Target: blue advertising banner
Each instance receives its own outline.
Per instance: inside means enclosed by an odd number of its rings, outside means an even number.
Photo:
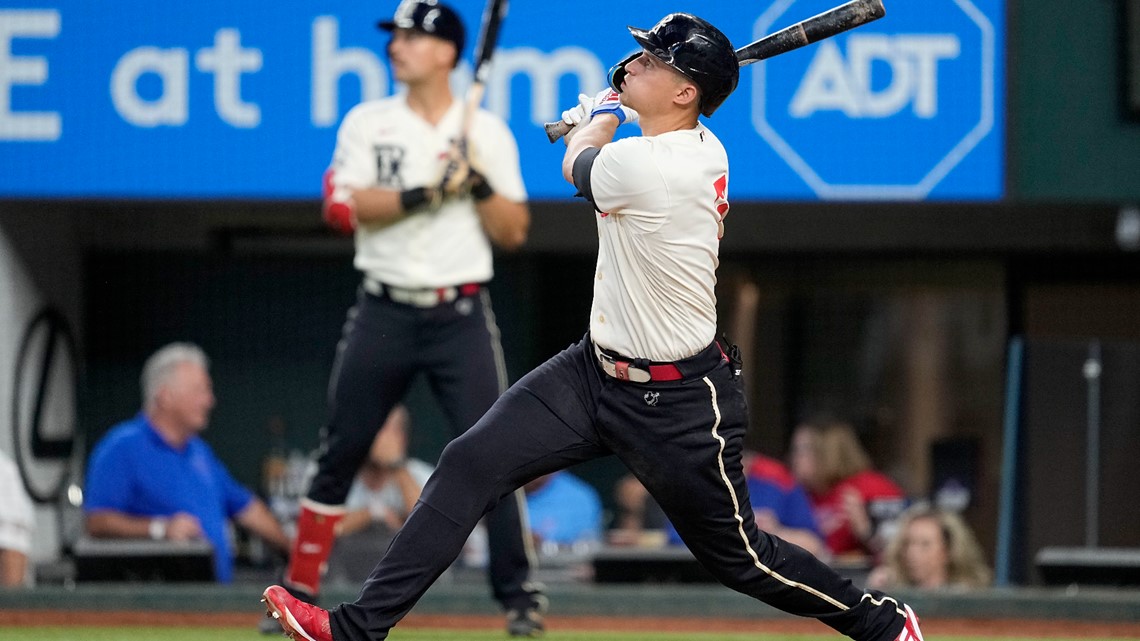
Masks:
[[[390,16],[396,5],[338,1],[198,0],[192,3],[70,0],[0,0],[0,197],[256,199],[319,198],[321,175],[330,159],[340,118],[357,102],[397,92],[383,54],[387,36],[374,28],[377,20]],[[886,0],[887,17],[831,39],[743,68],[739,89],[708,122],[726,145],[732,164],[730,195],[733,200],[998,200],[1004,193],[1004,8],[1002,0]],[[533,199],[570,199],[574,190],[560,176],[561,143],[549,145],[541,126],[575,103],[578,92],[593,93],[603,87],[609,66],[635,49],[625,25],[650,27],[664,14],[659,2],[631,0],[620,6],[589,0],[554,13],[548,4],[515,0],[503,28],[484,104],[507,120],[518,140],[528,189]],[[748,5],[681,0],[667,9],[693,12],[720,26],[737,46],[833,7],[836,0],[774,0]],[[468,60],[484,6],[480,2],[452,0],[468,25]],[[471,82],[471,66],[464,62],[452,77],[459,93]]]

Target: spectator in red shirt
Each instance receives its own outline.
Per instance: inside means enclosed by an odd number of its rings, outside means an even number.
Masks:
[[[790,456],[790,466],[793,473],[808,491],[817,522],[829,550],[835,558],[865,557],[874,560],[891,537],[895,521],[907,504],[905,495],[899,486],[887,476],[872,469],[870,457],[860,443],[851,423],[832,419],[818,419],[803,422],[794,430]]]

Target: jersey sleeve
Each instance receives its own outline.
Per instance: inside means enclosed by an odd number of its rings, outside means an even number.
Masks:
[[[521,171],[517,142],[511,131],[501,119],[488,112],[479,111],[476,125],[470,134],[471,140],[469,151],[473,168],[482,173],[495,192],[514,202],[523,202],[528,198]]]
[[[631,137],[610,143],[602,147],[593,164],[590,181],[590,189],[596,209],[609,213],[640,218],[650,221],[662,218],[668,209],[669,187],[652,153],[652,141],[643,137]]]
[[[377,170],[373,152],[369,147],[366,137],[360,134],[361,112],[355,109],[347,113],[338,130],[336,146],[331,164],[326,174],[326,190],[325,197],[335,200],[345,200],[350,190],[366,188],[375,185]]]

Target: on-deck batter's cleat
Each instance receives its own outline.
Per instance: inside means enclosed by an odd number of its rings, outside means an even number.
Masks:
[[[267,615],[277,620],[285,635],[297,641],[333,641],[328,611],[296,599],[284,588],[275,584],[264,591],[262,602],[266,604]]]
[[[919,620],[909,605],[903,604],[906,613],[904,627],[895,641],[924,641],[923,636],[919,627]]]
[[[543,616],[539,609],[532,607],[524,609],[512,609],[507,612],[507,632],[512,637],[529,637],[533,638],[543,636],[545,629]]]
[[[258,632],[263,635],[278,635],[282,633],[282,627],[274,617],[267,611],[266,616],[260,618],[258,625]]]

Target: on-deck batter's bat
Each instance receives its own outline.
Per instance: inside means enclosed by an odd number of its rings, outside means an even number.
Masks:
[[[746,66],[836,35],[883,17],[886,12],[882,0],[852,0],[844,4],[792,25],[737,49],[735,53],[740,66]],[[560,120],[544,125],[549,141],[554,142],[569,132],[573,126]]]
[[[506,16],[508,8],[508,0],[490,0],[484,12],[480,34],[475,50],[474,80],[466,95],[465,116],[469,121],[471,115],[478,107],[482,100],[485,91],[490,69],[489,63],[494,53],[502,23]],[[466,122],[462,134],[467,134]]]
[[[467,139],[473,116],[483,99],[490,70],[489,64],[495,50],[500,30],[508,9],[508,0],[488,0],[482,19],[481,29],[475,50],[475,62],[472,85],[468,89],[464,99],[463,112],[459,136],[456,142],[460,158],[453,158],[444,171],[440,182],[441,186],[446,184],[457,169],[460,159],[466,159],[467,151]]]

